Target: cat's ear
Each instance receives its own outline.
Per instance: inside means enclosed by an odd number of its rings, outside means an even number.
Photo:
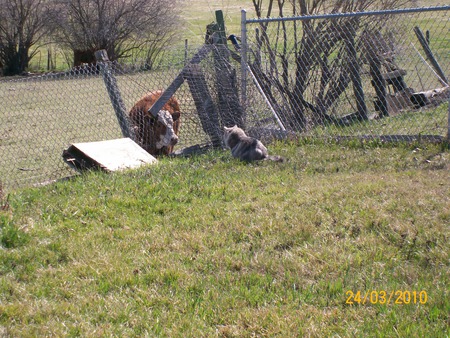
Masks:
[[[224,131],[228,131],[232,129],[233,128],[228,128],[224,126]]]

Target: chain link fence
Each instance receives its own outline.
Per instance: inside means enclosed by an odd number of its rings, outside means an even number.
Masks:
[[[116,84],[113,89],[105,85],[101,64],[84,66],[67,71],[12,79],[0,78],[0,180],[3,190],[43,183],[76,174],[62,159],[62,153],[71,143],[99,141],[124,137],[117,119],[117,102],[110,100],[111,90],[119,97],[125,115],[146,92],[160,89],[168,91],[172,89],[181,107],[181,127],[176,151],[213,146],[220,147],[222,127],[237,124],[256,137],[282,137],[290,134],[301,137],[405,136],[429,135],[444,138],[448,128],[448,81],[450,52],[448,8],[380,13],[358,13],[303,18],[252,20],[243,20],[242,42],[229,37],[235,44],[215,44],[213,34],[203,47],[173,49],[156,65],[137,64],[129,65],[110,63],[108,68]],[[422,33],[424,42],[417,39]]]
[[[117,116],[118,102],[111,100],[110,94],[120,98],[120,104],[124,106],[125,115],[146,92],[169,88],[176,79],[182,77],[182,82],[174,94],[181,107],[181,122],[179,141],[175,148],[178,152],[187,148],[202,149],[211,146],[221,146],[222,126],[234,123],[235,119],[242,121],[243,109],[238,99],[239,71],[240,64],[232,59],[224,46],[218,47],[211,44],[202,47],[184,48],[167,51],[162,61],[150,69],[147,64],[130,64],[108,63],[107,71],[114,81],[114,88],[103,78],[101,63],[74,68],[65,72],[45,74],[20,78],[0,78],[0,179],[3,191],[18,187],[42,184],[76,174],[63,160],[62,153],[72,143],[100,141],[125,137]],[[233,92],[223,95],[225,88],[220,78],[226,76]],[[256,123],[249,118],[246,122],[251,126]],[[237,108],[240,116],[232,113]],[[223,67],[227,67],[228,71],[224,74]]]
[[[409,9],[359,13],[343,13],[285,18],[246,19],[244,11],[242,34],[251,76],[256,78],[263,89],[271,107],[285,128],[311,137],[381,137],[385,139],[410,139],[412,135],[441,140],[448,133],[448,116],[446,104],[450,95],[448,76],[450,68],[449,6]]]

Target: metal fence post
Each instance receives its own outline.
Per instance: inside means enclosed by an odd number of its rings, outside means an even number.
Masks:
[[[246,15],[246,10],[242,8],[241,13],[241,104],[245,111],[247,104],[247,49],[248,51],[247,44],[247,38]]]

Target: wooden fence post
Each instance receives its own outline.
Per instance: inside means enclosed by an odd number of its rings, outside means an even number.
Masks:
[[[438,75],[440,79],[440,81],[443,85],[448,86],[448,81],[442,69],[434,56],[434,55],[430,48],[426,38],[424,36],[422,32],[418,26],[416,26],[415,28],[414,26],[414,31],[421,45],[425,52],[427,57],[430,61],[434,69]]]
[[[96,59],[100,67],[101,72],[112,104],[123,136],[135,140],[135,135],[134,131],[129,122],[127,114],[125,105],[121,97],[120,91],[117,84],[117,80],[112,73],[109,59],[106,50],[97,50],[95,54]]]
[[[353,27],[353,29],[349,32],[345,41],[346,45],[346,49],[349,57],[349,61],[353,66],[349,67],[351,75],[357,108],[357,115],[359,120],[367,120],[367,108],[365,102],[364,92],[363,87],[361,82],[360,69],[357,57],[357,54],[355,46],[354,35]]]
[[[230,62],[230,52],[227,47],[226,42],[224,18],[222,10],[218,10],[216,13],[216,19],[217,23],[211,39],[215,46],[214,51],[214,61],[216,76],[216,86],[218,94],[219,108],[222,124],[229,127],[237,124],[240,128],[245,128],[244,116],[244,110],[240,103],[238,94],[236,70],[232,66]]]
[[[211,97],[205,77],[199,65],[195,64],[190,64],[184,72],[184,76],[189,86],[191,94],[195,103],[201,124],[203,129],[209,136],[214,147],[222,147],[222,132],[220,129],[220,125],[217,110]]]
[[[386,84],[381,72],[381,64],[378,54],[377,56],[375,53],[369,56],[370,60],[369,59],[370,69],[370,73],[372,77],[372,84],[375,90],[377,98],[375,105],[376,110],[380,110],[380,116],[385,117],[389,116],[387,100],[386,95],[387,97],[386,90]]]
[[[174,94],[183,83],[184,81],[184,73],[187,68],[191,65],[200,63],[208,54],[211,50],[212,46],[208,45],[203,45],[201,48],[193,57],[189,62],[177,76],[162,94],[150,108],[149,111],[154,115],[158,113],[166,103]]]

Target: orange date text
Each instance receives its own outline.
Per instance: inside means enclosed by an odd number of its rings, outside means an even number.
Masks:
[[[393,291],[379,290],[357,291],[348,290],[345,294],[346,298],[345,304],[352,305],[356,304],[367,305],[373,305],[377,304],[384,305],[392,304],[397,305],[420,304],[426,304],[428,300],[428,293],[424,290],[419,291],[397,290]]]

